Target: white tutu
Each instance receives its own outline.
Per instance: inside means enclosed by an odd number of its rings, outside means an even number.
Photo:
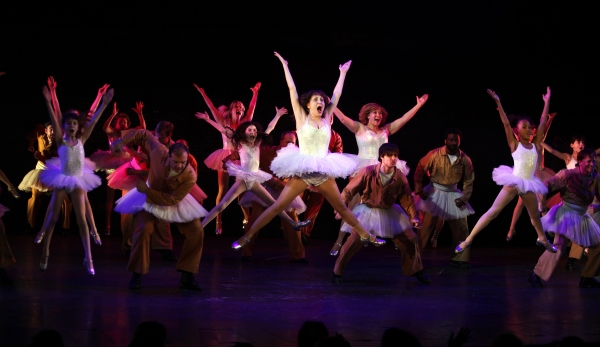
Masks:
[[[84,165],[82,176],[70,176],[63,174],[60,168],[60,158],[53,158],[46,161],[47,170],[41,170],[40,179],[43,184],[54,189],[64,189],[71,193],[74,189],[79,188],[85,191],[90,191],[101,185],[101,179],[93,173],[94,163],[86,158]]]
[[[205,165],[209,168],[213,170],[222,171],[224,170],[223,165],[223,160],[227,157],[232,153],[232,151],[227,149],[218,149],[209,155],[204,161]]]
[[[311,173],[321,173],[334,178],[346,178],[355,171],[356,165],[356,161],[343,154],[337,153],[329,153],[324,157],[320,157],[313,155],[301,154],[300,149],[292,144],[289,145],[279,150],[276,155],[270,166],[271,171],[277,176],[281,178],[291,177]]]
[[[500,186],[505,186],[514,187],[518,189],[519,193],[533,192],[534,193],[546,194],[548,192],[547,188],[540,179],[534,176],[532,179],[525,179],[517,176],[513,174],[513,168],[503,165],[499,167],[494,169],[492,175],[493,180]]]
[[[461,219],[475,213],[471,206],[467,203],[460,208],[456,206],[455,199],[462,197],[462,192],[454,186],[448,187],[432,183],[422,189],[429,194],[426,200],[419,199],[416,205],[416,210],[427,212],[433,215],[441,218],[445,220],[450,220]]]
[[[205,217],[208,213],[190,194],[186,195],[177,205],[170,206],[158,205],[146,202],[146,194],[140,192],[135,188],[116,201],[115,211],[124,214],[134,214],[143,210],[151,214],[160,219],[174,223],[183,223],[191,221],[198,218]]]
[[[350,175],[353,177],[362,169],[367,166],[376,165],[379,163],[378,159],[369,159],[359,158],[358,155],[346,154],[344,152],[344,155],[356,161],[356,166],[357,164],[355,171]],[[395,167],[407,177],[411,169],[407,166],[406,161],[398,160]]]
[[[564,236],[573,242],[584,247],[588,247],[600,244],[600,227],[586,211],[589,206],[581,206],[567,203],[563,201],[561,204],[553,206],[547,214],[541,218],[543,229],[544,231],[553,232]]]
[[[29,192],[34,188],[41,192],[46,192],[52,189],[51,188],[43,184],[40,179],[40,173],[48,168],[42,163],[38,162],[35,169],[27,173],[17,188],[22,191]]]
[[[128,153],[126,151],[122,151],[117,153],[113,153],[110,151],[98,150],[89,157],[94,162],[96,166],[96,170],[112,170],[116,169],[132,160],[132,156]]]
[[[413,227],[408,216],[400,206],[394,203],[390,208],[383,209],[381,208],[370,208],[363,204],[357,204],[352,211],[365,230],[372,232],[376,236],[382,238],[392,238]],[[340,230],[349,233],[352,231],[352,227],[344,222]]]
[[[262,200],[253,193],[251,191],[247,191],[239,202],[239,205],[243,207],[252,207],[252,202],[256,202],[262,206],[267,207],[268,205]],[[285,211],[291,212],[293,209],[298,215],[306,211],[306,205],[298,195],[288,206]],[[263,186],[267,191],[273,198],[275,200],[277,200],[281,192],[281,191],[269,186]]]
[[[122,165],[114,171],[107,176],[107,185],[112,188],[115,189],[128,191],[136,187],[137,184],[141,177],[137,175],[127,175],[127,168],[132,168],[138,170],[146,169],[145,165],[143,168],[136,162],[138,161],[134,159]]]
[[[272,175],[265,172],[261,170],[255,171],[245,171],[238,165],[230,161],[226,162],[227,171],[230,176],[234,176],[245,181],[248,189],[250,189],[254,182],[258,182],[260,184],[271,179]]]

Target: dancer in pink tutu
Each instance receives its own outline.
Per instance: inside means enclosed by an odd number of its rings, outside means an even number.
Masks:
[[[594,277],[600,267],[600,227],[586,211],[594,198],[600,198],[600,177],[595,171],[596,154],[591,149],[583,149],[578,153],[577,158],[578,165],[575,169],[562,170],[554,176],[544,182],[550,192],[559,191],[562,199],[561,203],[552,207],[548,213],[541,219],[543,230],[554,233],[554,245],[559,252],[544,252],[540,258],[529,278],[529,282],[535,287],[543,287],[542,280],[548,281],[554,271],[568,240],[585,247],[589,247],[589,258],[583,271],[579,286],[600,288],[600,283]]]
[[[330,127],[332,114],[341,96],[345,77],[351,65],[351,61],[339,66],[340,75],[329,103],[325,103],[328,98],[322,91],[310,91],[299,97],[287,63],[276,51],[275,56],[279,59],[283,67],[289,91],[295,119],[298,139],[300,148],[290,145],[280,150],[271,165],[271,169],[278,178],[289,178],[288,182],[275,203],[271,206],[257,219],[252,227],[243,237],[232,244],[232,248],[238,250],[247,244],[252,236],[277,215],[287,208],[293,200],[309,186],[314,186],[341,216],[360,236],[361,241],[379,245],[385,244],[385,240],[379,239],[363,228],[356,218],[343,202],[335,181],[335,177],[345,178],[355,171],[356,165],[355,161],[342,154],[336,153],[329,153],[328,148],[331,135]]]
[[[246,111],[242,102],[238,101],[234,101],[230,103],[229,107],[223,106],[217,108],[208,97],[204,90],[195,84],[194,85],[200,93],[210,110],[216,122],[224,128],[228,127],[234,130],[242,123],[248,121],[252,121],[254,112],[261,83],[259,82],[251,89],[253,94],[252,98]],[[205,165],[209,168],[218,172],[218,193],[216,199],[216,205],[220,202],[224,195],[229,190],[229,174],[223,167],[223,160],[236,150],[231,141],[232,140],[222,133],[223,148],[215,151],[204,160]],[[222,216],[220,212],[216,218],[216,224],[215,231],[218,235],[222,234]],[[248,208],[241,207],[245,217],[243,223],[245,225],[249,218],[249,213]]]
[[[355,121],[343,114],[339,109],[335,109],[334,113],[339,120],[355,135],[359,151],[358,156],[353,156],[357,162],[357,167],[355,172],[350,176],[350,180],[364,167],[378,164],[378,152],[381,145],[388,142],[388,137],[399,131],[417,112],[425,103],[429,96],[426,94],[421,97],[416,97],[416,105],[400,118],[390,123],[385,123],[388,115],[387,111],[381,106],[375,103],[369,103],[363,106],[359,113],[359,121]],[[340,231],[332,249],[329,254],[336,257],[344,239],[349,232]],[[408,175],[410,170],[404,160],[397,160],[396,164],[398,169],[406,176]],[[360,194],[356,194],[354,198],[348,203],[348,208],[352,210],[360,200]]]
[[[100,186],[101,180],[84,164],[84,143],[89,137],[96,123],[113,96],[113,89],[108,90],[102,97],[100,105],[91,118],[89,124],[84,125],[85,116],[81,117],[78,111],[71,110],[62,116],[55,89],[44,86],[43,92],[48,110],[55,132],[55,140],[57,144],[60,161],[60,170],[52,169],[43,171],[40,177],[41,181],[48,186],[53,187],[53,194],[49,208],[49,212],[42,229],[36,236],[35,243],[44,242],[40,267],[42,271],[47,270],[50,242],[56,221],[65,195],[69,193],[73,205],[85,253],[84,265],[90,276],[95,274],[90,246],[90,234],[86,218],[86,192]]]
[[[118,168],[124,164],[128,163],[132,160],[131,149],[124,148],[121,139],[121,132],[130,129],[131,123],[129,116],[125,113],[119,112],[116,101],[113,105],[113,112],[103,125],[103,129],[107,136],[110,149],[109,151],[99,150],[92,154],[90,158],[96,165],[97,170],[105,171],[107,176],[114,172]],[[105,213],[105,224],[104,235],[110,235],[111,225],[111,217],[113,210],[115,191],[109,184],[106,188]],[[133,129],[146,129],[146,125],[143,113],[143,108],[144,104],[141,102],[137,102],[136,107],[131,109],[138,115],[140,125]]]
[[[287,114],[286,108],[276,109],[276,114],[273,120],[269,124],[266,130],[262,133],[262,128],[259,123],[253,122],[245,122],[239,125],[233,134],[231,139],[234,147],[238,149],[224,160],[229,175],[236,177],[236,181],[223,198],[208,214],[202,221],[204,227],[221,212],[236,198],[243,192],[250,191],[256,195],[268,205],[272,205],[275,201],[265,188],[260,184],[271,179],[272,175],[265,172],[259,169],[260,146],[264,138],[273,130],[279,119],[283,114]],[[311,222],[309,221],[298,222],[292,219],[282,210],[278,215],[297,230]],[[229,131],[219,124],[209,119],[207,113],[196,113],[197,117],[206,121],[225,134]],[[236,164],[231,161],[239,159],[240,165]]]
[[[543,96],[544,106],[536,137],[532,143],[531,138],[531,123],[526,119],[521,119],[517,121],[516,125],[513,129],[503,109],[499,98],[494,91],[488,89],[488,93],[494,100],[497,106],[514,162],[514,167],[501,166],[493,170],[492,177],[495,182],[503,187],[492,206],[478,221],[468,237],[456,246],[455,252],[460,253],[470,246],[475,236],[495,218],[496,218],[505,206],[518,195],[522,198],[538,236],[537,244],[544,247],[549,251],[554,253],[558,250],[547,240],[541,225],[536,196],[537,193],[546,194],[548,189],[534,174],[538,164],[538,153],[541,147],[541,143],[546,126],[551,92],[548,86],[547,91]]]

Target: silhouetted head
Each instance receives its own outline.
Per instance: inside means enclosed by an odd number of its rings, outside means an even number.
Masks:
[[[523,347],[524,345],[522,341],[515,335],[512,333],[508,332],[506,333],[502,333],[498,335],[492,340],[491,347]]]
[[[317,321],[305,321],[299,330],[297,338],[298,343],[298,347],[314,347],[316,342],[319,340],[329,336],[328,330],[323,322]]]
[[[412,334],[406,331],[402,330],[398,328],[393,327],[385,330],[382,337],[381,343],[381,347],[394,347],[398,346],[409,347],[421,347],[421,345],[417,338]]]

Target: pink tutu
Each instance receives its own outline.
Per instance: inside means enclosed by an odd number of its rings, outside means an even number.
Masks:
[[[357,204],[352,211],[365,230],[372,232],[376,236],[382,238],[392,238],[413,227],[408,216],[400,206],[394,203],[390,208],[370,208],[363,204]],[[340,230],[349,233],[352,231],[352,227],[344,222]]]
[[[336,178],[346,178],[356,170],[356,161],[341,153],[329,153],[323,157],[305,154],[300,153],[300,149],[292,144],[288,145],[278,151],[270,166],[271,171],[278,177],[282,178],[298,176],[311,173],[319,173]]]
[[[588,206],[581,206],[562,202],[561,204],[553,206],[547,214],[541,218],[543,229],[544,231],[553,232],[564,236],[573,242],[584,247],[588,247],[596,245],[600,243],[600,228],[591,216],[586,213]]]
[[[202,204],[204,200],[208,197],[196,183],[192,188],[189,194],[199,203]]]
[[[178,204],[170,206],[158,205],[150,203],[146,201],[146,194],[140,192],[135,188],[116,201],[115,211],[124,214],[134,214],[143,210],[151,214],[160,219],[174,223],[185,223],[200,218],[205,217],[208,213],[190,194],[186,195]]]
[[[137,175],[127,175],[127,169],[132,168],[138,170],[145,170],[146,168],[145,164],[139,165],[136,159],[134,159],[122,165],[114,171],[109,175],[107,177],[107,183],[110,188],[128,191],[136,187],[137,184],[141,177]]]
[[[507,186],[517,188],[520,194],[523,194],[529,192],[544,194],[548,192],[547,188],[540,179],[534,176],[532,179],[525,179],[517,176],[513,174],[513,168],[503,165],[499,167],[494,169],[492,175],[493,180],[499,185],[503,186]]]
[[[209,155],[204,161],[205,165],[209,168],[213,170],[220,171],[224,171],[224,166],[223,160],[227,157],[232,153],[232,151],[227,149],[218,149]]]
[[[362,159],[357,156],[359,155],[343,154],[356,161],[356,166],[357,164],[355,171],[350,175],[353,177],[363,168],[368,166],[375,165],[379,163],[378,159]],[[407,166],[406,161],[398,160],[395,167],[407,177],[411,169]]]
[[[419,211],[427,212],[433,215],[441,218],[445,220],[450,220],[461,219],[475,213],[471,206],[467,203],[460,208],[456,206],[455,200],[461,197],[462,193],[455,185],[450,187],[432,183],[426,186],[423,190],[429,194],[426,200],[420,199],[419,198],[415,208]]]
[[[251,191],[247,191],[239,202],[239,205],[243,207],[252,207],[252,202],[255,202],[265,207],[269,206],[262,200],[253,193]],[[298,214],[303,213],[306,209],[306,205],[298,195],[288,206],[286,209],[287,212],[290,212],[294,210]],[[269,186],[263,186],[268,193],[272,196],[274,200],[277,200],[281,192],[281,191]]]
[[[111,170],[116,169],[132,160],[132,156],[126,151],[122,151],[117,153],[113,153],[110,151],[98,150],[89,157],[96,165],[96,170]]]
[[[46,192],[51,190],[51,188],[43,184],[40,179],[40,173],[48,168],[42,163],[38,162],[35,169],[27,173],[17,188],[22,191],[29,192],[34,188],[41,192]]]

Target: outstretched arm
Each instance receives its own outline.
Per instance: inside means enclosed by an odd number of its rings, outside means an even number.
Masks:
[[[107,91],[109,87],[109,84],[105,84],[105,85],[101,87],[98,91],[96,98],[90,108],[89,113],[90,114],[91,114],[95,113],[101,101],[103,96]]]
[[[58,124],[61,124],[62,116],[62,115],[56,92],[57,84],[53,77],[51,76],[50,76],[47,81],[49,90],[52,98],[52,106],[54,110],[55,115],[57,119]]]
[[[286,80],[289,90],[290,94],[290,98],[295,119],[297,124],[302,124],[306,116],[306,113],[303,108],[300,104],[298,97],[298,93],[289,69],[288,64],[279,53],[275,52],[274,55],[279,59],[283,66]]]
[[[139,123],[140,121],[140,126],[136,127],[136,129],[146,129],[146,124],[144,116],[142,111],[144,106],[143,102],[139,101],[137,102],[136,103],[136,107],[131,109],[138,115]]]
[[[111,124],[114,118],[118,113],[119,111],[117,107],[117,103],[115,102],[113,105],[113,110],[110,116],[104,124],[103,127],[104,132],[108,135],[109,135],[114,132],[115,132],[115,129],[111,127]]]
[[[329,105],[327,106],[327,110],[326,114],[331,114],[336,108],[342,93],[344,83],[346,75],[352,62],[351,60],[339,66],[340,74],[338,81],[334,89]]]
[[[265,131],[265,134],[270,134],[270,133],[275,127],[281,116],[288,113],[287,109],[285,108],[279,108],[275,107],[276,109],[276,114],[272,121],[269,123]]]
[[[46,86],[44,86],[42,91],[46,101],[46,104],[52,125],[54,129],[54,134],[55,140],[58,145],[62,144],[62,136],[63,138],[62,128],[60,127],[60,123],[54,109],[53,102],[53,94],[50,89]]]
[[[542,97],[544,101],[544,106],[543,110],[538,127],[538,131],[534,140],[534,142],[538,145],[543,142],[544,138],[544,134],[546,133],[549,105],[550,101],[551,93],[550,87],[547,87],[547,92]]]
[[[489,89],[488,88],[487,92],[494,100],[496,103],[498,112],[499,112],[501,120],[504,126],[505,133],[509,147],[510,147],[512,152],[516,150],[518,144],[511,127],[510,122],[507,117],[503,109],[499,98],[495,92]]]
[[[416,96],[416,105],[412,109],[407,112],[400,118],[392,122],[387,125],[389,134],[391,135],[395,133],[403,127],[417,112],[426,102],[428,99],[428,94],[425,94],[421,97]]]
[[[252,121],[254,112],[256,106],[258,94],[258,92],[261,86],[261,82],[258,82],[255,86],[251,88],[253,95],[248,108],[246,111],[245,117],[244,121]]]
[[[222,115],[218,108],[214,106],[212,102],[206,94],[203,88],[201,88],[195,84],[194,83],[194,87],[199,91],[210,110],[213,116],[218,123],[220,123],[224,124],[224,120]]]
[[[87,126],[85,127],[81,136],[82,143],[84,143],[89,137],[100,117],[106,108],[109,102],[111,102],[114,95],[114,91],[111,87],[102,97],[101,103],[97,109],[94,113]]]
[[[571,158],[570,154],[561,152],[555,149],[546,143],[542,141],[541,145],[545,150],[559,158],[565,161],[565,163],[568,163],[569,162]]]
[[[227,132],[228,133],[227,129],[217,122],[216,122],[211,119],[210,118],[206,112],[198,112],[195,114],[196,118],[204,120],[215,128],[220,132],[228,136]]]
[[[333,112],[335,116],[339,119],[341,123],[347,127],[350,131],[356,134],[360,129],[361,122],[355,121],[343,114],[340,109],[336,107]]]

